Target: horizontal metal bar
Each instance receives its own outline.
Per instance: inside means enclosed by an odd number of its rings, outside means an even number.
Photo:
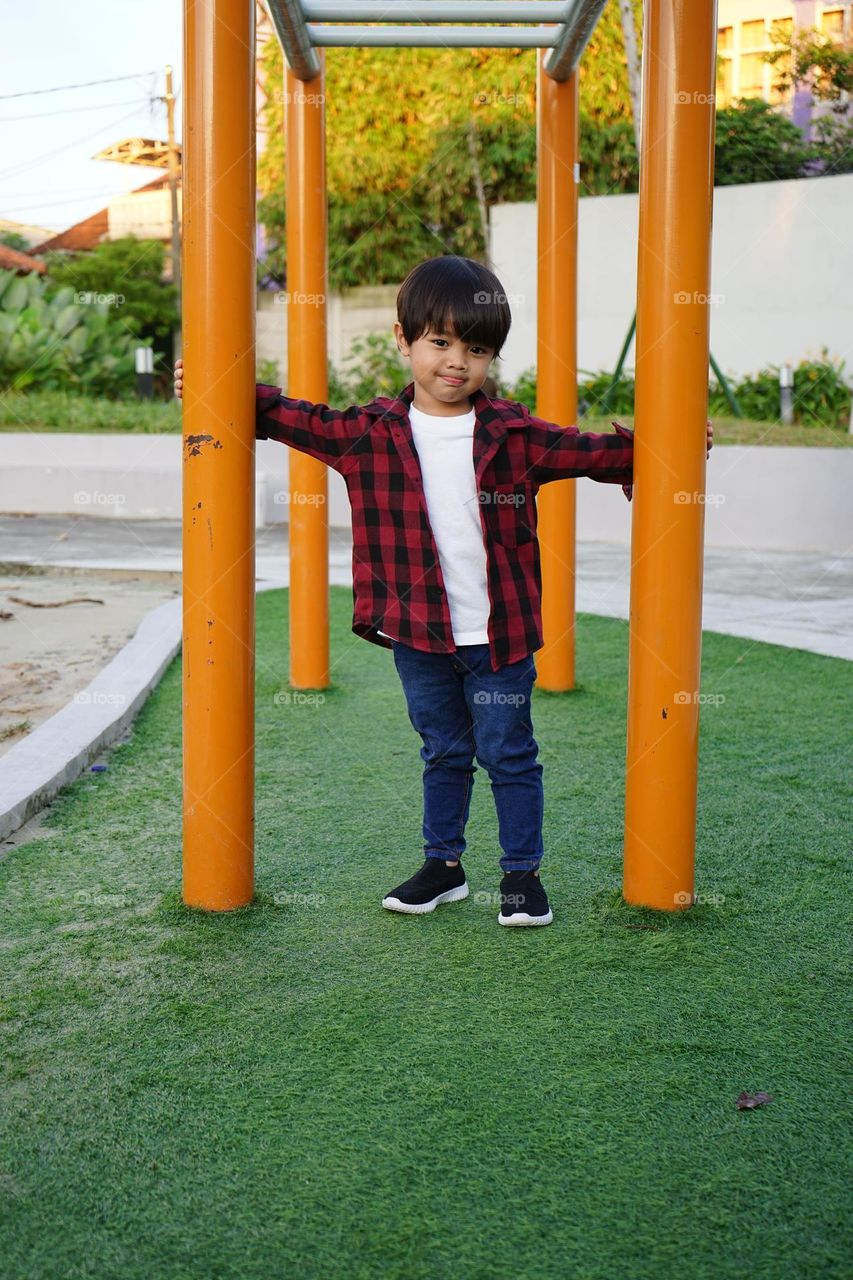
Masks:
[[[543,60],[543,71],[557,81],[565,81],[574,73],[587,44],[608,0],[572,0],[570,12],[560,31],[560,36],[553,51]]]
[[[433,27],[403,26],[399,27],[324,25],[308,23],[307,30],[313,45],[317,47],[457,47],[550,48],[555,46],[561,30],[560,26],[520,27]]]
[[[499,22],[540,23],[564,21],[571,7],[571,0],[395,0],[391,3],[377,3],[372,0],[302,0],[302,12],[307,22],[409,22]]]
[[[267,0],[267,5],[288,65],[298,79],[304,81],[312,79],[320,73],[320,63],[317,53],[313,48],[303,16],[299,0]]]

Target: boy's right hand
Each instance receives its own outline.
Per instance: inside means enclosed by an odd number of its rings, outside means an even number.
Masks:
[[[174,387],[175,395],[178,399],[182,399],[183,371],[183,363],[182,359],[178,359],[175,363],[174,374]]]

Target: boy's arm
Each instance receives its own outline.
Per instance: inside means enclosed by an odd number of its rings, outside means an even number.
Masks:
[[[356,405],[341,411],[324,404],[283,396],[279,387],[266,384],[256,384],[256,439],[274,439],[312,456],[343,474],[354,464],[354,446],[366,429],[359,409]]]
[[[620,483],[629,502],[632,497],[634,431],[613,420],[616,433],[580,432],[576,426],[562,427],[535,417],[527,412],[526,416],[527,424],[527,452],[530,474],[537,484],[574,477],[585,476],[602,483]]]

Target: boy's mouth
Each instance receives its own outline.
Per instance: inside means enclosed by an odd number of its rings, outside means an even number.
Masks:
[[[464,378],[456,378],[446,375],[440,375],[443,380],[454,386],[459,386],[463,384],[465,380]]]

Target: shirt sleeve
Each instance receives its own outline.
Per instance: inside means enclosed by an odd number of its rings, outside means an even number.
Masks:
[[[633,489],[633,449],[634,431],[613,420],[616,433],[581,432],[576,426],[561,427],[527,413],[527,448],[529,471],[536,483],[540,485],[551,481],[586,476],[598,482],[621,484],[626,497],[630,502]]]
[[[358,405],[339,411],[324,404],[283,396],[279,387],[265,384],[256,384],[256,439],[272,439],[290,446],[317,459],[336,471],[346,473],[354,462],[354,447],[366,428]]]

